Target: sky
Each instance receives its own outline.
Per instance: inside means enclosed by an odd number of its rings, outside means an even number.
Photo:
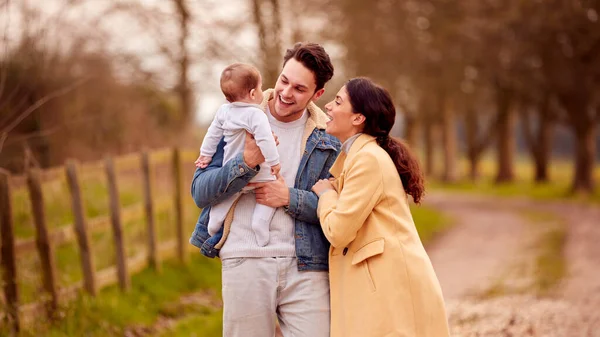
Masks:
[[[142,60],[142,67],[146,70],[158,73],[161,81],[166,87],[172,87],[176,81],[177,71],[167,57],[161,52],[158,42],[176,50],[178,35],[174,10],[169,1],[163,0],[96,0],[72,1],[76,5],[70,4],[68,0],[21,0],[9,2],[9,6],[0,9],[0,24],[9,42],[7,46],[16,44],[25,25],[19,7],[22,3],[41,10],[30,25],[38,29],[44,29],[51,40],[64,48],[72,47],[64,35],[93,34],[103,36],[103,48],[116,54],[135,54]],[[205,0],[200,2],[190,1],[189,4],[202,3],[202,8],[193,12],[199,23],[192,27],[188,47],[195,59],[200,59],[207,39],[201,30],[209,27],[213,38],[230,40],[240,53],[239,60],[247,62],[255,57],[255,51],[258,44],[257,35],[251,26],[243,30],[235,36],[229,36],[217,29],[212,29],[221,21],[238,20],[244,22],[251,22],[246,0],[231,0],[227,1]],[[229,61],[205,62],[192,62],[189,74],[197,100],[196,122],[200,124],[209,124],[219,106],[225,102],[217,81],[221,71]],[[115,4],[126,6],[133,4],[141,5],[145,8],[162,16],[165,21],[159,25],[162,37],[158,38],[156,32],[144,26],[142,17],[135,18],[130,14],[106,13]],[[51,28],[61,26],[60,31]]]
[[[89,34],[102,37],[101,48],[115,54],[134,54],[141,60],[144,70],[159,74],[159,82],[166,87],[173,87],[176,82],[177,70],[160,49],[161,44],[177,51],[178,31],[175,9],[170,0],[8,0],[9,6],[0,9],[0,25],[13,45],[17,42],[24,26],[18,7],[24,4],[39,10],[39,15],[30,25],[40,29],[46,29],[50,40],[67,49],[73,47],[69,41],[73,41],[73,36]],[[258,35],[254,24],[249,0],[194,0],[188,2],[196,23],[191,27],[188,48],[191,52],[193,59],[189,73],[197,103],[196,122],[201,125],[208,125],[219,106],[225,102],[218,83],[221,71],[231,62],[243,62],[256,63],[259,46]],[[327,20],[319,17],[310,19],[294,17],[291,8],[291,0],[281,0],[282,12],[282,44],[284,48],[292,45],[291,24],[299,25],[307,35],[316,34],[327,28]],[[210,39],[227,42],[230,56],[226,59],[206,61],[204,51]],[[133,14],[131,8],[143,7],[142,13],[150,13],[159,19],[154,20],[152,25],[142,24],[148,16]],[[324,44],[333,59],[343,53],[342,49],[335,45]],[[236,23],[242,27],[233,34],[228,30],[219,29],[224,23]],[[80,48],[94,48],[99,47],[92,44]],[[341,74],[340,67],[336,67],[336,75]],[[127,78],[127,69],[123,69],[123,76]],[[121,11],[110,10],[117,6]],[[295,12],[303,9],[294,7]],[[273,86],[265,83],[265,88]],[[124,8],[129,13],[122,13]],[[157,30],[161,36],[157,38]]]

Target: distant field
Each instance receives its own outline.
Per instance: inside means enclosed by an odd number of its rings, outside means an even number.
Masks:
[[[459,161],[459,179],[456,183],[446,184],[436,177],[430,177],[427,181],[427,187],[432,190],[443,190],[459,192],[482,193],[496,196],[511,197],[516,197],[520,196],[544,200],[554,200],[558,199],[582,201],[600,203],[600,164],[596,165],[594,175],[597,188],[595,194],[589,197],[573,196],[568,194],[572,179],[573,163],[566,161],[554,160],[549,167],[550,183],[537,184],[533,181],[534,175],[534,166],[527,158],[519,158],[515,164],[515,182],[503,184],[495,184],[496,165],[494,159],[488,156],[483,158],[480,164],[480,177],[475,183],[468,178],[468,161],[464,159]]]

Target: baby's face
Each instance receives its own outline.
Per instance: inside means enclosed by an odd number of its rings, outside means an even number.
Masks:
[[[259,77],[259,79],[256,87],[254,93],[253,101],[255,104],[259,104],[262,103],[263,99],[262,82],[262,77]]]

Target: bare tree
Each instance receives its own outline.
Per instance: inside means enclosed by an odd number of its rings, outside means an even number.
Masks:
[[[280,5],[278,0],[251,0],[254,22],[258,31],[259,45],[261,57],[261,61],[263,78],[263,82],[269,85],[274,85],[278,77],[281,61],[281,33],[282,29]]]
[[[182,121],[187,123],[193,115],[194,109],[192,90],[191,91],[189,80],[189,74],[190,58],[187,46],[187,42],[189,35],[190,12],[188,6],[187,1],[183,0],[173,0],[172,2],[176,9],[179,27],[179,41],[178,45],[179,49],[177,55],[177,61],[179,72],[178,76],[179,80],[176,89],[178,93],[183,116]]]
[[[551,153],[553,133],[553,129],[555,122],[555,115],[552,111],[551,106],[551,97],[547,91],[540,100],[536,102],[528,103],[524,102],[525,106],[520,110],[521,121],[521,125],[530,153],[534,160],[534,170],[535,174],[534,179],[536,183],[544,183],[549,181],[548,165]]]

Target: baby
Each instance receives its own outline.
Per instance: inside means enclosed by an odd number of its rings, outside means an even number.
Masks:
[[[223,93],[229,103],[221,106],[218,110],[204,138],[200,151],[200,155],[195,162],[197,167],[204,168],[208,166],[222,137],[225,138],[226,145],[224,149],[223,165],[244,150],[244,144],[247,130],[252,134],[265,159],[258,173],[250,182],[262,182],[275,180],[281,168],[275,140],[266,114],[259,106],[263,99],[261,75],[257,69],[249,64],[235,63],[225,68],[221,75],[220,84]],[[275,208],[256,203],[251,225],[257,241],[260,246],[266,246],[269,241],[269,229],[271,220],[275,212]],[[222,225],[229,210],[241,193],[237,193],[228,199],[212,207],[209,214],[208,232],[211,236],[217,233]]]

